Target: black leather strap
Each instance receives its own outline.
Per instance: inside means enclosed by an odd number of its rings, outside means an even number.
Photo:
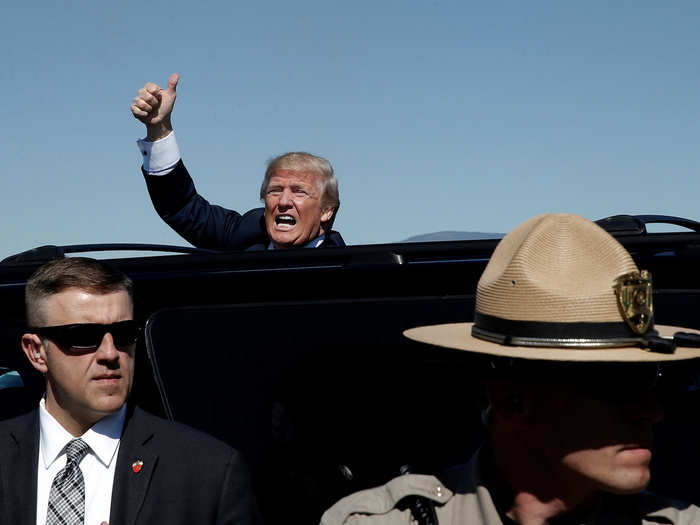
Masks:
[[[504,339],[513,337],[522,338],[551,339],[556,340],[569,339],[590,340],[639,338],[625,322],[549,322],[511,320],[476,312],[475,317],[475,327],[485,331],[497,334],[503,334]],[[653,324],[646,333],[653,333]]]
[[[700,334],[691,333],[685,332],[676,332],[674,335],[673,340],[676,345],[681,346],[687,347],[700,348]]]
[[[406,506],[410,511],[413,518],[419,525],[439,525],[434,502],[430,499],[426,497],[417,495],[402,497],[401,504]],[[399,470],[401,475],[410,474],[414,469],[409,465],[402,465]]]
[[[421,496],[409,496],[409,508],[414,519],[418,525],[439,525],[434,503],[433,501],[428,498]]]

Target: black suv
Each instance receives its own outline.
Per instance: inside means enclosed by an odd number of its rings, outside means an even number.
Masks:
[[[382,483],[404,471],[426,472],[468,459],[483,438],[479,408],[480,384],[484,363],[461,352],[437,349],[409,341],[401,331],[419,325],[472,320],[476,283],[499,239],[490,240],[412,243],[322,249],[242,253],[215,253],[191,249],[180,255],[109,259],[135,281],[136,318],[145,324],[145,336],[137,353],[137,370],[132,400],[150,411],[198,427],[243,451],[252,467],[261,507],[268,523],[287,523],[291,512],[297,522],[317,523],[322,511],[347,493]],[[700,328],[700,223],[670,217],[620,216],[599,221],[631,252],[639,267],[650,271],[654,280],[654,299],[657,323]],[[116,245],[68,247],[44,247],[11,257],[0,263],[0,419],[34,408],[43,391],[43,378],[33,371],[20,350],[19,339],[24,327],[23,290],[26,280],[43,261],[75,252],[124,248]],[[700,504],[700,490],[694,473],[700,470],[700,399],[694,365],[669,366],[665,372],[666,418],[657,431],[652,490]],[[687,233],[647,233],[646,224],[662,221],[687,227]],[[127,246],[143,250],[150,246]]]

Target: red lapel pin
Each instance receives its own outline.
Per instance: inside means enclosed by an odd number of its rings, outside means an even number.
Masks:
[[[132,469],[134,473],[139,473],[141,470],[143,466],[143,461],[141,460],[136,460],[132,465]]]

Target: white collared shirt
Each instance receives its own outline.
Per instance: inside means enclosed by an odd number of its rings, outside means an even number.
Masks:
[[[126,415],[126,404],[119,411],[103,418],[81,436],[90,449],[79,465],[85,482],[85,525],[100,525],[104,520],[109,523],[112,491],[118,449]],[[39,410],[40,424],[40,434],[37,487],[37,508],[36,521],[37,525],[45,525],[51,486],[56,475],[66,464],[65,446],[74,438],[45,408],[45,401],[42,397]]]

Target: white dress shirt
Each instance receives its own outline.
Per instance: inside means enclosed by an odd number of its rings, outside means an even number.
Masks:
[[[116,463],[117,453],[126,415],[126,404],[119,411],[103,418],[81,436],[90,449],[79,465],[85,484],[85,525],[99,525],[104,521],[109,522],[112,492]],[[45,525],[51,486],[56,475],[66,464],[65,447],[74,437],[45,409],[45,399],[41,399],[39,408],[40,426],[40,438],[38,463],[37,504],[36,525]]]
[[[174,132],[170,132],[170,134],[159,140],[152,142],[145,139],[137,140],[137,144],[142,157],[144,170],[150,175],[166,175],[171,172],[181,157],[180,152]]]

